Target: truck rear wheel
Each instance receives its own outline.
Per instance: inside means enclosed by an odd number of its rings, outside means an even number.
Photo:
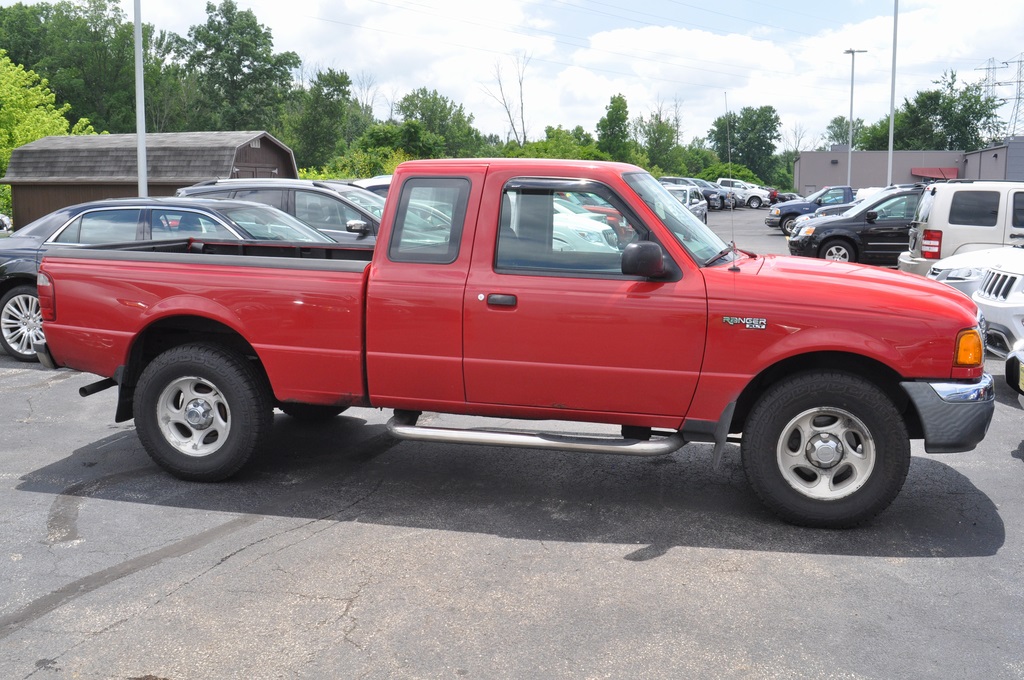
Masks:
[[[890,504],[903,486],[910,465],[910,445],[906,427],[896,407],[884,392],[863,378],[840,372],[803,373],[776,385],[761,396],[746,421],[741,446],[743,466],[750,485],[766,506],[786,521],[799,525],[823,528],[849,528],[869,521]]]
[[[147,452],[158,465],[180,479],[211,482],[226,479],[240,470],[258,448],[271,428],[272,410],[268,389],[261,375],[245,358],[218,346],[207,344],[188,344],[169,349],[154,359],[142,373],[135,390],[134,411],[137,432]]]

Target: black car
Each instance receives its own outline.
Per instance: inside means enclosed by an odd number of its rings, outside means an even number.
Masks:
[[[790,254],[841,261],[856,262],[893,267],[897,265],[899,254],[909,248],[909,232],[924,185],[901,185],[889,187],[871,196],[853,208],[839,215],[816,217],[803,222],[789,239]]]
[[[51,247],[73,247],[150,240],[171,240],[197,237],[221,240],[245,240],[334,243],[330,238],[282,211],[249,202],[175,198],[128,198],[89,202],[59,209],[31,223],[0,242],[0,345],[12,357],[21,361],[36,361],[32,343],[44,339],[36,286],[36,276],[44,251]]]
[[[272,206],[292,215],[341,243],[358,247],[373,248],[384,206],[384,199],[377,194],[350,183],[330,180],[272,179],[222,179],[207,181],[177,190],[177,196],[185,196],[252,201]]]

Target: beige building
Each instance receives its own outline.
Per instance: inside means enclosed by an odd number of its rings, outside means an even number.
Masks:
[[[1003,179],[1024,181],[1024,137],[1018,136],[1005,139],[1003,144],[967,153],[959,151],[894,151],[892,164],[892,183],[897,184],[946,179]],[[848,151],[846,145],[837,145],[828,151],[809,151],[801,152],[794,166],[794,184],[798,193],[806,195],[822,187],[848,184]],[[854,188],[879,187],[888,184],[888,151],[853,151],[852,156],[850,182]]]

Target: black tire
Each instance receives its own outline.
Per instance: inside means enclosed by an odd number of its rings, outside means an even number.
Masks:
[[[33,349],[33,343],[43,341],[42,320],[36,287],[27,284],[14,287],[0,298],[0,344],[6,353],[18,361],[35,363],[38,359]]]
[[[763,202],[761,198],[757,196],[753,196],[748,199],[747,205],[752,208],[756,209],[760,208]]]
[[[909,437],[899,412],[885,393],[862,377],[840,372],[816,372],[797,375],[773,386],[761,396],[747,418],[741,444],[742,463],[749,483],[765,505],[785,521],[804,526],[837,529],[854,527],[870,520],[889,505],[901,489],[909,469],[911,457]]]
[[[856,263],[857,261],[857,255],[856,248],[850,242],[845,239],[837,238],[826,240],[819,249],[819,257],[827,260]]]
[[[796,216],[789,215],[782,218],[780,225],[782,232],[787,236],[791,236],[793,232]]]
[[[291,417],[304,422],[318,422],[330,420],[346,410],[348,407],[321,405],[317,405],[294,403],[282,403],[278,405],[282,412]]]
[[[265,379],[251,363],[242,357],[219,346],[201,343],[178,346],[159,355],[143,370],[135,390],[134,413],[137,432],[148,454],[161,467],[180,479],[207,482],[221,481],[237,473],[260,446],[269,432],[272,422],[272,405]]]

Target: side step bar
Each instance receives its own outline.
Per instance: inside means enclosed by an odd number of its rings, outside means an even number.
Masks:
[[[418,426],[414,418],[397,414],[387,422],[387,430],[395,437],[403,440],[440,443],[470,444],[533,449],[552,449],[581,452],[641,456],[656,456],[669,454],[681,448],[687,441],[682,433],[676,432],[670,436],[653,440],[600,438],[559,435],[551,433],[527,433],[486,430],[467,430]]]

